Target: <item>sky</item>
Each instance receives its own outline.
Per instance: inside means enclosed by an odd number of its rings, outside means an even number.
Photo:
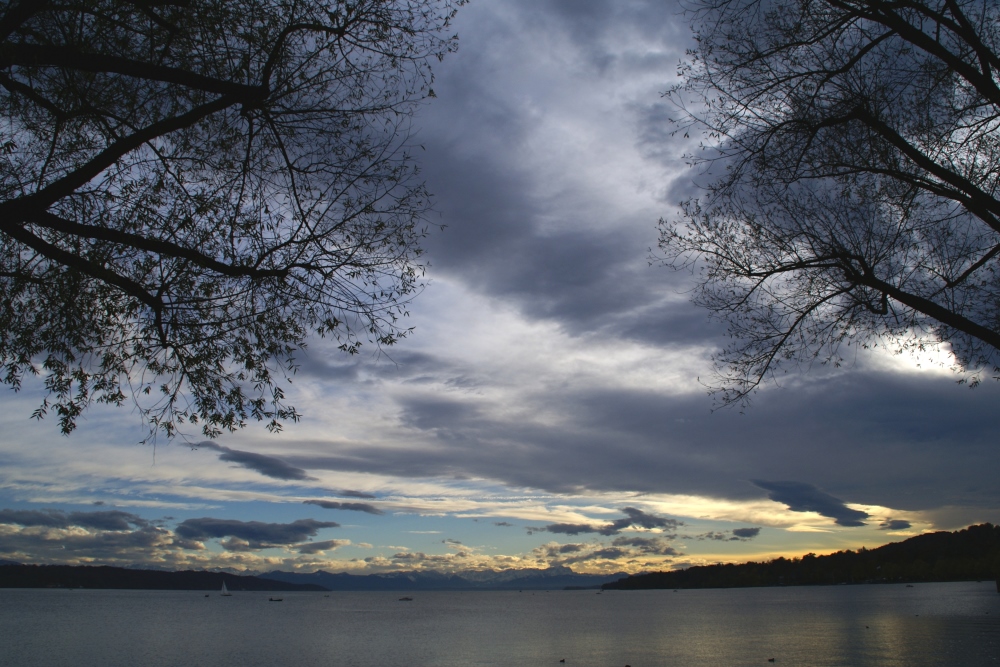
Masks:
[[[414,334],[390,350],[347,357],[320,339],[310,343],[287,397],[305,417],[274,435],[257,424],[207,443],[195,432],[171,442],[138,445],[146,433],[138,415],[127,408],[92,407],[71,436],[60,436],[56,419],[30,419],[42,397],[38,386],[0,392],[0,561],[161,567],[352,572],[568,567],[579,573],[637,572],[879,546],[925,532],[1000,520],[999,452],[994,414],[1000,389],[995,382],[973,389],[956,383],[946,351],[920,358],[862,349],[842,368],[801,368],[760,390],[749,409],[720,408],[706,392],[714,352],[726,343],[725,327],[688,302],[693,276],[652,263],[659,218],[671,218],[704,179],[682,159],[696,139],[670,136],[670,108],[663,98],[690,43],[690,31],[676,4],[657,0],[474,0],[454,18],[461,48],[436,66],[435,97],[415,118],[423,176],[435,197],[434,230],[425,243],[428,284],[409,307]]]

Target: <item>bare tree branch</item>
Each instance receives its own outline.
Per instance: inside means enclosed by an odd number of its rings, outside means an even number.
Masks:
[[[716,357],[723,402],[745,402],[753,391],[785,366],[815,359],[838,363],[840,345],[892,340],[898,346],[944,343],[954,356],[957,371],[974,384],[987,374],[1000,375],[1000,113],[1000,5],[982,0],[702,0],[693,11],[698,46],[685,68],[686,83],[667,94],[682,112],[684,130],[701,125],[708,140],[706,156],[694,163],[726,164],[728,171],[708,187],[704,199],[686,202],[679,218],[661,221],[662,261],[676,268],[698,266],[703,270],[694,300],[728,323],[735,342]]]
[[[420,245],[430,198],[408,153],[409,117],[430,91],[432,63],[457,47],[447,30],[459,0],[98,0],[63,2],[18,2],[0,11],[0,117],[5,119],[0,158],[0,381],[17,388],[25,377],[40,373],[48,395],[37,415],[53,410],[66,434],[91,401],[120,404],[130,395],[153,430],[170,437],[193,424],[209,437],[259,419],[273,430],[299,415],[285,400],[281,383],[295,373],[297,354],[313,335],[332,336],[346,353],[356,353],[364,343],[390,345],[411,332],[400,323],[408,301],[421,287]]]

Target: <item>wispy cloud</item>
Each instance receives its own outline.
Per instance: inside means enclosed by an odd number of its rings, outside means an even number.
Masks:
[[[218,451],[220,460],[233,463],[241,467],[253,470],[263,475],[274,479],[300,481],[315,481],[304,469],[296,467],[276,457],[239,450],[229,448],[210,441],[201,441],[192,447]]]
[[[311,499],[303,501],[306,504],[316,505],[325,509],[354,511],[358,511],[376,515],[381,515],[385,512],[370,504],[364,503],[343,502],[318,499]]]

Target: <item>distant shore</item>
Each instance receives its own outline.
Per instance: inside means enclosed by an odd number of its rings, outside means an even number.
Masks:
[[[322,587],[312,584],[295,584],[251,576],[242,576],[226,573],[202,571],[181,571],[175,572],[99,566],[38,565],[9,564],[0,566],[0,588],[144,589],[149,590],[190,590],[219,591],[224,583],[231,591],[268,591],[281,592],[304,591],[325,591]]]
[[[607,590],[764,587],[778,586],[975,581],[991,581],[1000,579],[1000,527],[987,523],[954,532],[929,533],[873,549],[847,550],[824,556],[807,554],[799,558],[779,558],[766,562],[696,566],[685,569],[628,576],[603,586]]]

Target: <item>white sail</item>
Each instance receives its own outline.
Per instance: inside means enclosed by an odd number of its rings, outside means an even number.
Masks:
[[[225,582],[222,583],[221,591],[221,595],[224,596],[231,596],[231,593],[228,592]]]

